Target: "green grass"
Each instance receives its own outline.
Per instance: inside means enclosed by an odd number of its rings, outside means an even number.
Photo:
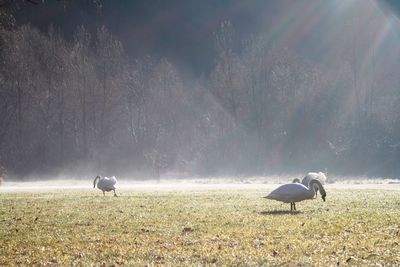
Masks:
[[[229,190],[223,191],[145,192],[125,191],[116,199],[109,194],[104,198],[99,190],[37,193],[0,193],[0,265],[10,266],[21,265],[95,265],[99,266],[122,265],[238,265],[258,265],[332,266],[347,264],[363,266],[368,265],[400,265],[400,190],[349,190],[328,188],[327,202],[316,200],[297,203],[298,214],[287,213],[291,205],[260,198],[269,190]]]

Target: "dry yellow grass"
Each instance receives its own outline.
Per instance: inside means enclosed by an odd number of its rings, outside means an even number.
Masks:
[[[363,189],[354,190],[340,189],[328,189],[327,203],[319,199],[297,203],[298,214],[289,214],[289,204],[262,199],[268,190],[253,189],[249,190],[224,190],[165,192],[124,191],[120,197],[115,198],[110,195],[105,197],[97,190],[90,191],[46,192],[26,193],[4,192],[0,194],[0,265],[10,266],[21,265],[95,265],[99,266],[122,265],[172,265],[231,265],[258,266],[262,265],[329,266],[348,264],[363,266],[370,265],[400,265],[400,195],[398,190],[385,190]]]

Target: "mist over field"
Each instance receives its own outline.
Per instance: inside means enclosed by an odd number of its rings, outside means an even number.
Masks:
[[[2,0],[0,5],[0,174],[7,181],[66,178],[77,179],[92,179],[97,175],[114,176],[138,180],[167,178],[176,179],[203,177],[261,177],[277,175],[303,175],[310,171],[323,171],[334,177],[369,177],[398,178],[400,174],[400,87],[400,25],[397,15],[399,8],[395,1],[356,0],[248,1],[231,0],[215,1],[105,1],[12,1]]]
[[[400,260],[400,0],[78,0],[0,0],[0,266],[399,266]]]

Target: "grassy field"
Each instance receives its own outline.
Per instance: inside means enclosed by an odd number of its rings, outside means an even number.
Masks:
[[[110,192],[105,198],[99,190],[78,190],[45,192],[0,192],[0,265],[10,266],[21,265],[92,265],[101,266],[140,265],[244,265],[249,266],[270,265],[319,266],[356,265],[400,265],[400,190],[328,188],[327,203],[319,199],[297,203],[298,212],[292,215],[288,212],[290,205],[260,198],[270,190],[265,188],[240,190],[128,191],[123,191],[120,197],[114,198]]]

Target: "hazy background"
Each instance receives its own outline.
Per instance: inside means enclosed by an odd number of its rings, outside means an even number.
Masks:
[[[36,4],[22,1],[0,1],[0,46],[0,160],[1,172],[23,179],[32,175],[57,175],[61,173],[75,177],[98,174],[131,177],[161,177],[168,175],[203,176],[289,174],[320,170],[339,175],[398,176],[400,172],[400,87],[400,25],[395,14],[399,8],[395,1],[355,0],[277,0],[163,1],[159,0],[125,1],[47,1]]]

